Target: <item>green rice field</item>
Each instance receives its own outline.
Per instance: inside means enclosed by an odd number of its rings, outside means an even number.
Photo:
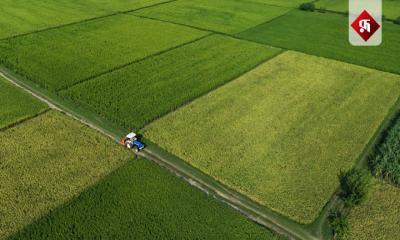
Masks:
[[[348,21],[347,17],[341,15],[328,13],[307,12],[294,10],[284,16],[273,21],[242,32],[238,36],[242,38],[283,48],[295,50],[318,56],[330,58],[338,60],[394,73],[400,73],[400,64],[398,64],[398,56],[400,56],[400,26],[390,23],[383,24],[383,42],[381,46],[370,48],[363,48],[351,46],[348,40]]]
[[[268,5],[260,1],[256,1],[246,0],[242,1],[222,0],[181,0],[133,12],[133,14],[162,20],[196,27],[209,30],[231,34],[240,32],[248,28],[273,19],[289,11],[289,8]]]
[[[110,1],[106,0],[88,0],[84,1],[76,0],[31,0],[27,1],[23,0],[2,0],[0,3],[1,16],[0,14],[0,39],[45,29],[51,27],[56,27],[60,25],[68,24],[88,19],[106,15],[113,14],[119,11],[123,11],[132,10],[160,3],[166,0],[137,0],[133,1],[117,0]]]
[[[13,234],[27,225],[47,214],[50,210],[66,202],[123,164],[128,160],[132,158],[130,154],[102,135],[59,112],[50,111],[30,120],[24,122],[15,127],[0,131],[0,203],[0,240]]]
[[[130,15],[116,15],[79,24],[2,41],[0,41],[0,62],[31,80],[46,88],[53,89],[61,89],[89,78],[144,58],[150,55],[158,53],[204,36],[209,33],[185,27],[141,18]]]
[[[10,239],[43,239],[44,235],[48,239],[189,239],[233,239],[241,240],[246,239],[270,240],[279,239],[268,231],[246,219],[228,207],[185,183],[149,161],[140,159],[136,161],[131,161],[105,178],[95,186],[82,194],[63,207],[55,210],[18,233]]]
[[[344,238],[347,240],[368,240],[372,239],[377,240],[382,240],[397,239],[400,234],[400,230],[399,226],[400,220],[400,188],[391,185],[380,181],[376,181],[376,185],[370,195],[368,200],[361,205],[354,208],[349,215],[349,220],[351,228],[348,235]]]
[[[0,130],[10,125],[36,115],[46,110],[47,108],[46,104],[41,103],[34,98],[28,94],[17,88],[7,81],[0,77],[0,115]]]
[[[76,103],[91,110],[125,128],[141,128],[152,120],[169,112],[195,98],[233,79],[254,67],[261,62],[278,54],[280,49],[218,35],[214,35],[160,55],[153,57],[83,83],[61,92],[62,95]]]
[[[338,186],[337,174],[352,167],[377,129],[399,97],[400,76],[309,55],[288,51],[267,62],[232,82],[178,110],[146,126],[143,132],[145,136],[163,148],[230,187],[248,196],[254,200],[300,223],[312,223]]]

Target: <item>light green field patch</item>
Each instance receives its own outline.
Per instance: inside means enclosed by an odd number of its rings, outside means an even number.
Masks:
[[[27,118],[34,116],[39,113],[47,109],[46,104],[40,102],[33,97],[14,86],[10,83],[0,77],[0,129],[9,126],[9,125],[20,121]]]
[[[75,22],[124,10],[131,10],[163,2],[163,0],[137,0],[133,1],[119,0],[107,1],[109,0],[87,0],[83,1],[79,0],[2,0],[0,3],[0,39],[34,31],[40,30],[46,28]]]
[[[132,128],[138,129],[153,120],[167,113],[205,93],[233,79],[254,67],[261,62],[278,54],[282,50],[267,46],[218,35],[214,35],[154,57],[150,58],[97,78],[80,84],[61,92],[61,94],[78,104],[89,109],[127,129]]]
[[[368,240],[372,239],[377,240],[381,240],[398,239],[400,235],[400,230],[399,226],[400,222],[400,188],[393,186],[389,184],[377,181],[377,183],[370,195],[368,200],[363,204],[352,209],[349,218],[350,226],[351,228],[349,234],[344,238],[347,240]]]
[[[316,6],[325,8],[329,10],[346,13],[348,11],[349,7],[349,1],[347,0],[320,0],[316,2]],[[382,7],[383,15],[388,18],[391,19],[395,19],[399,17],[400,17],[400,1],[398,0],[382,0]]]
[[[340,171],[351,168],[399,96],[400,86],[400,76],[294,52],[286,52],[271,60],[234,81],[145,127],[144,135],[152,141],[227,185],[266,206],[301,223],[309,223],[313,221],[330,198],[339,184],[337,178]]]
[[[117,15],[109,17],[39,33],[11,39],[0,42],[0,62],[19,73],[25,75],[31,80],[45,87],[52,89],[60,89],[98,74],[145,57],[177,46],[204,36],[207,32],[167,23],[140,18],[130,15]]]
[[[270,20],[283,14],[291,9],[267,5],[260,2],[246,1],[224,0],[183,0],[144,9],[133,13],[134,14],[173,22],[225,33],[236,33],[266,21]]]
[[[49,112],[14,127],[0,132],[0,228],[0,239],[5,238],[47,213],[52,209],[66,202],[128,160],[130,155],[111,141],[100,134],[58,112]]]

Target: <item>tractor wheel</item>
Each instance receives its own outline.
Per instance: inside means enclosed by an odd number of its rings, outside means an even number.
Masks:
[[[132,150],[136,155],[139,151],[139,150],[137,146],[133,146],[132,149]]]

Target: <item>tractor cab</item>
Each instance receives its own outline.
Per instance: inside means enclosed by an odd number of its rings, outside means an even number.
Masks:
[[[120,140],[120,144],[125,146],[130,150],[134,151],[136,153],[145,148],[145,146],[143,142],[141,142],[141,141],[136,133],[132,132],[128,134],[124,138]]]

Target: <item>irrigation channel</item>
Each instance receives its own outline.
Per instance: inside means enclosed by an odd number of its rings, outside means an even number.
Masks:
[[[243,195],[225,186],[211,177],[190,165],[181,159],[167,152],[150,141],[145,138],[146,148],[139,153],[139,155],[158,164],[195,187],[230,206],[253,221],[291,239],[310,240],[321,240],[330,239],[331,236],[327,230],[327,217],[330,210],[337,203],[336,196],[333,196],[321,212],[320,216],[314,223],[307,225],[302,225],[263,206],[255,202]],[[38,85],[14,73],[8,69],[0,66],[0,76],[47,104],[51,108],[59,111],[102,133],[117,142],[126,134],[126,130],[120,128],[111,122],[98,116],[98,115],[76,106],[72,103],[62,98],[55,93],[42,88]]]

